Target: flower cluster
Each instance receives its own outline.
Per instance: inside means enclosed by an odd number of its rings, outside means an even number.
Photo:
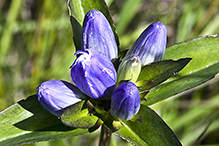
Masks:
[[[85,16],[82,31],[82,50],[76,52],[75,55],[78,55],[71,68],[71,77],[75,85],[61,80],[49,81],[43,83],[37,88],[38,94],[38,99],[42,106],[51,113],[57,116],[61,116],[63,109],[80,101],[89,99],[102,100],[111,100],[111,104],[109,112],[113,116],[123,120],[130,120],[133,116],[137,114],[140,108],[140,99],[138,87],[134,83],[136,82],[141,71],[141,67],[149,63],[161,60],[164,54],[166,46],[167,33],[165,25],[160,22],[156,22],[147,27],[145,30],[136,41],[121,62],[117,72],[112,62],[114,60],[118,58],[118,50],[114,34],[109,23],[103,14],[97,10],[90,10]]]

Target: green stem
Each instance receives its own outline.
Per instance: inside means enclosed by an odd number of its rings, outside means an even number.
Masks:
[[[101,128],[100,138],[99,142],[99,146],[109,146],[110,145],[111,137],[112,133],[111,130],[106,127],[107,126],[102,125]]]

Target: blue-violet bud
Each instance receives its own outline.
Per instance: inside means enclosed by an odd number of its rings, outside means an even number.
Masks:
[[[106,55],[95,50],[89,49],[85,51],[78,51],[74,54],[80,54],[80,55],[75,61],[72,66],[71,71],[71,75],[72,79],[78,88],[84,93],[90,97],[96,99],[109,98],[112,94],[115,88],[117,76],[116,71],[112,63]]]
[[[163,57],[165,52],[167,37],[167,32],[166,28],[164,24],[160,22],[157,22],[153,23],[146,28],[140,36],[135,42],[130,50],[128,51],[126,56],[130,55],[131,54],[137,54],[140,58],[142,66],[144,66],[149,63],[158,61],[162,60]]]
[[[110,111],[111,115],[116,117],[122,120],[130,120],[133,116],[137,114],[140,108],[140,100],[139,91],[135,84],[131,82],[124,82],[117,88],[116,89],[113,94],[111,100],[111,107]]]
[[[115,58],[117,58],[118,52],[117,44],[116,43],[114,34],[110,25],[108,21],[105,17],[100,11],[96,10],[90,10],[85,16],[83,24],[82,33],[82,48],[83,50],[90,49],[94,49],[107,55],[109,58],[111,60]]]
[[[87,96],[80,91],[77,87],[72,84],[71,83],[59,80],[51,80],[53,81],[48,81],[41,83],[42,84],[38,86],[37,91],[38,100],[44,108],[50,112],[52,114],[56,116],[61,116],[62,112],[63,109],[80,101],[87,98]]]
[[[117,78],[117,82],[120,82],[122,80],[128,80],[132,82],[135,82],[137,79],[141,71],[141,64],[140,59],[137,54],[132,54],[130,55],[125,57],[120,64],[118,68]]]

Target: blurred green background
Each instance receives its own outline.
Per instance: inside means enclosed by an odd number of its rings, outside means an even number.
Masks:
[[[48,80],[59,79],[71,81],[69,68],[75,59],[74,55],[75,49],[73,45],[71,25],[69,19],[67,4],[67,0],[58,1],[40,0],[1,0],[0,5],[0,111],[1,111],[18,101],[36,93],[36,87],[42,82]],[[116,25],[118,34],[120,38],[120,50],[128,50],[140,34],[150,23],[157,21],[161,21],[167,26],[168,36],[168,42],[167,46],[193,38],[205,35],[213,35],[219,33],[219,0],[107,0],[106,2],[112,14],[113,19]],[[151,106],[164,120],[173,130],[184,145],[219,145],[219,76],[203,85],[185,92],[172,98]],[[65,146],[80,145],[93,146],[98,145],[99,130],[91,134],[49,142],[42,142],[34,144],[26,144],[24,145],[49,146]],[[118,144],[112,143],[111,145],[125,146],[130,144],[122,140],[118,137],[112,137],[118,139]]]

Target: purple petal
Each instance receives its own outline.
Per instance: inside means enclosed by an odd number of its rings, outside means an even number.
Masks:
[[[164,24],[160,22],[157,22],[153,23],[146,28],[140,36],[135,42],[130,50],[128,51],[126,56],[130,55],[131,54],[137,54],[140,58],[142,66],[143,66],[149,63],[158,61],[162,60],[163,57],[165,52],[167,37],[167,32],[166,28]]]
[[[114,35],[114,34],[110,25],[108,21],[105,17],[100,11],[96,10],[90,10],[85,16],[83,24],[82,37],[82,49],[84,50],[89,49],[93,49],[103,53],[107,55],[109,58],[111,60],[115,58],[117,58],[118,52],[118,50]]]
[[[81,91],[87,95],[92,98],[98,99],[99,98],[109,98],[114,90],[116,82],[116,71],[112,63],[107,57],[106,55],[99,52],[95,50],[87,50],[83,52],[80,52],[81,54],[75,61],[72,66],[71,71],[71,75],[72,79],[76,85]]]
[[[44,108],[50,112],[51,113],[57,116],[61,116],[62,112],[62,108],[63,109],[82,100],[82,99],[86,99],[86,95],[81,92],[77,87],[70,83],[64,81],[58,80],[55,80],[51,81],[47,81],[42,83],[37,89],[38,100]]]
[[[140,108],[140,98],[138,89],[134,83],[130,82],[125,82],[121,84],[114,92],[111,99],[111,107],[110,111],[111,115],[116,117],[122,120],[130,120],[133,116],[137,114]]]

